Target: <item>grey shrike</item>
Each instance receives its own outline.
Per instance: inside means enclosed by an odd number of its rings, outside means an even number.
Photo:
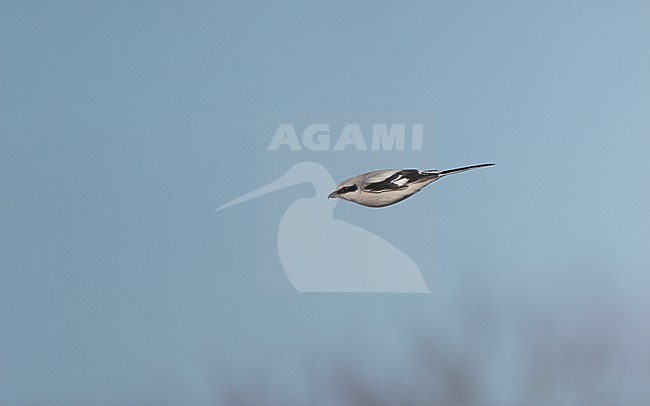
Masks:
[[[354,177],[340,183],[336,190],[330,194],[327,198],[338,198],[350,201],[368,207],[385,207],[399,202],[415,194],[428,185],[445,176],[470,170],[494,165],[494,163],[487,163],[446,170],[419,170],[415,169],[393,170],[382,170],[365,173]]]

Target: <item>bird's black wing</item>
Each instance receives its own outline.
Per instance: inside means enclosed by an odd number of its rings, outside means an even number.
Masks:
[[[382,180],[365,184],[363,187],[364,190],[370,192],[378,192],[401,189],[407,188],[409,184],[410,184],[425,180],[430,180],[432,176],[438,177],[440,174],[436,171],[421,171],[413,169],[408,169],[406,170],[396,171],[389,176]]]

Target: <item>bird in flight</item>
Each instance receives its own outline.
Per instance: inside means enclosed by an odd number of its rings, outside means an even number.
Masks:
[[[420,170],[414,169],[392,170],[382,170],[365,173],[346,180],[339,184],[335,191],[329,194],[328,198],[338,198],[369,207],[385,207],[402,201],[418,192],[428,185],[445,176],[484,167],[493,166],[495,163],[487,163],[446,170]]]

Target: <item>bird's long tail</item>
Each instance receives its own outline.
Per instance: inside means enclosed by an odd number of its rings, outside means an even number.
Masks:
[[[479,168],[492,166],[496,164],[493,163],[487,163],[483,164],[480,164],[463,167],[452,169],[451,169],[440,171],[439,175],[440,177],[444,176],[463,172]]]

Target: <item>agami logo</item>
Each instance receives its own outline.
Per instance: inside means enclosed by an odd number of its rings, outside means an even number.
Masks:
[[[279,264],[286,277],[279,276],[284,287],[287,280],[297,292],[430,293],[417,263],[399,248],[380,236],[346,220],[334,218],[334,210],[341,200],[328,198],[337,185],[326,166],[350,158],[359,169],[372,169],[375,163],[369,160],[367,152],[375,152],[385,158],[385,151],[400,154],[399,162],[412,160],[413,156],[423,150],[424,130],[432,128],[426,114],[415,120],[402,116],[381,117],[375,116],[365,120],[361,117],[297,117],[293,120],[287,118],[262,115],[258,119],[257,169],[261,177],[268,179],[268,173],[275,173],[274,180],[222,205],[217,212],[240,204],[243,210],[251,199],[277,199],[275,204],[261,204],[255,216],[263,227],[259,231],[264,238],[256,241],[263,244],[261,251],[269,255],[268,239],[275,238],[277,258],[264,258],[258,271],[264,273],[263,279],[275,278],[274,263]],[[299,184],[310,184],[314,189],[301,195],[290,193],[294,200],[289,202],[283,190]],[[267,207],[277,207],[280,201],[280,219],[276,218],[278,211],[267,211]],[[277,225],[277,235],[268,229],[270,225]],[[326,152],[336,153],[336,158]],[[322,162],[314,162],[320,156]]]
[[[423,140],[423,124],[372,124],[371,129],[364,133],[360,124],[345,124],[340,132],[336,133],[332,132],[329,124],[321,123],[316,123],[305,126],[299,138],[295,125],[285,123],[278,126],[267,148],[268,151],[275,151],[283,149],[298,151],[304,149],[312,151],[342,151],[348,149],[363,151],[371,150],[376,151],[404,151],[407,147],[406,139],[410,138],[408,148],[413,151],[421,151]]]

